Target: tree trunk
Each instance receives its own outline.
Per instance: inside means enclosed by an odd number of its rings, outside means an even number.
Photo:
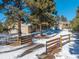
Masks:
[[[20,40],[21,38],[21,20],[19,18],[18,23],[18,34]]]
[[[40,34],[42,37],[42,25],[40,23]]]

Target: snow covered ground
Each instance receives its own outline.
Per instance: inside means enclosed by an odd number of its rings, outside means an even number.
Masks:
[[[79,38],[76,37],[79,37],[73,34],[71,35],[74,37],[71,38],[71,42],[66,44],[67,45],[64,45],[61,51],[61,53],[60,51],[58,55],[56,55],[56,59],[79,59]],[[64,32],[63,31],[63,33],[64,33]],[[70,32],[70,34],[71,34],[71,33]]]
[[[71,42],[63,46],[62,50],[60,51],[62,52],[60,52],[54,56],[56,56],[56,59],[79,59],[79,50],[78,46],[79,48],[79,43],[78,38],[74,37],[72,39],[71,37]],[[4,53],[6,52],[3,53],[0,53],[0,54],[0,59],[38,59],[36,55],[39,54],[40,54],[46,51],[44,50],[47,48],[43,47],[42,48],[36,49],[31,52],[32,53],[22,55],[26,50],[28,48],[24,48],[14,51]],[[50,39],[46,39],[40,40],[42,39],[36,40],[35,44],[36,43],[40,43],[45,44],[46,41],[60,36],[60,35],[71,34],[73,33],[66,31],[68,30],[63,30],[65,31],[62,31],[55,36],[56,37],[51,37]],[[0,46],[0,52],[2,51],[11,50],[9,49],[14,49],[14,48],[10,46],[11,47],[7,46]],[[18,48],[17,46],[16,48]]]
[[[62,50],[60,51],[62,52],[60,52],[56,55],[56,59],[77,59],[76,55],[72,55],[69,51],[70,46],[68,45],[70,44],[63,46]]]

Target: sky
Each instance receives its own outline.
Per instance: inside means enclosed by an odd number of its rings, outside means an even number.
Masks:
[[[56,8],[58,12],[58,15],[62,16],[60,15],[62,15],[66,17],[69,21],[74,20],[72,19],[76,16],[76,12],[78,5],[79,7],[79,0],[55,0],[56,4]]]
[[[65,16],[70,22],[76,15],[76,10],[79,5],[79,0],[55,0],[56,4],[56,8],[58,12],[58,16],[59,14],[60,16],[62,15]],[[6,17],[0,12],[0,20],[3,21],[4,21]],[[0,3],[2,3],[2,0],[0,0]],[[28,12],[28,10],[25,11]]]

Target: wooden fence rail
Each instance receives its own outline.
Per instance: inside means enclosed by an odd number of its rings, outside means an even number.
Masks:
[[[67,44],[68,42],[70,42],[70,34],[67,34],[67,35],[60,35],[60,37],[59,38],[53,39],[46,42],[46,54],[49,54],[50,52],[54,54],[60,50],[60,48],[62,48],[63,44],[66,43]],[[66,41],[65,43],[64,41]],[[64,42],[64,43],[63,43]],[[55,50],[56,50],[56,51]]]
[[[37,58],[42,59],[55,59],[55,58],[54,54],[59,52],[60,51],[61,51],[63,45],[63,41],[67,40],[65,41],[67,41],[66,44],[69,42],[70,42],[70,34],[66,34],[68,35],[60,35],[60,37],[58,38],[53,39],[46,42],[46,52],[38,56],[40,57]],[[65,37],[65,38],[64,39],[64,37]]]
[[[52,54],[56,53],[59,49],[60,45],[59,47],[60,43],[59,45],[59,39],[61,38],[57,38],[46,42],[46,54],[50,54],[52,51]]]
[[[11,44],[11,45],[15,46],[25,44],[31,45],[32,43],[32,36],[30,35],[26,35],[28,36],[21,36],[20,39],[18,37],[17,40],[15,43]]]
[[[60,46],[62,49],[62,46],[70,42],[70,39],[71,35],[69,34],[65,35],[60,35]],[[64,43],[64,41],[65,41],[65,42]]]
[[[30,35],[26,35],[28,36],[23,36],[19,37],[21,38],[20,40],[18,36],[13,37],[9,36],[11,37],[4,37],[0,38],[0,45],[4,45],[2,44],[6,45],[17,46],[23,44],[27,44],[25,43],[30,44],[32,44],[32,36]]]

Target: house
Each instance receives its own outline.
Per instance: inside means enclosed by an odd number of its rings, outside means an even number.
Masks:
[[[30,23],[26,24],[27,23],[21,23],[21,33],[24,35],[30,34],[31,32],[31,24]],[[16,22],[17,23],[13,26],[15,27],[13,28],[10,30],[9,30],[9,34],[14,34],[18,33],[18,23]],[[8,26],[8,28],[12,27],[10,26]]]
[[[67,20],[66,17],[62,16],[57,16],[56,18],[57,24],[56,22],[56,27],[62,30],[63,29],[69,29],[70,28],[70,24]]]
[[[67,21],[60,21],[58,26],[60,27],[58,28],[62,30],[63,29],[69,29],[70,25],[71,24]]]

